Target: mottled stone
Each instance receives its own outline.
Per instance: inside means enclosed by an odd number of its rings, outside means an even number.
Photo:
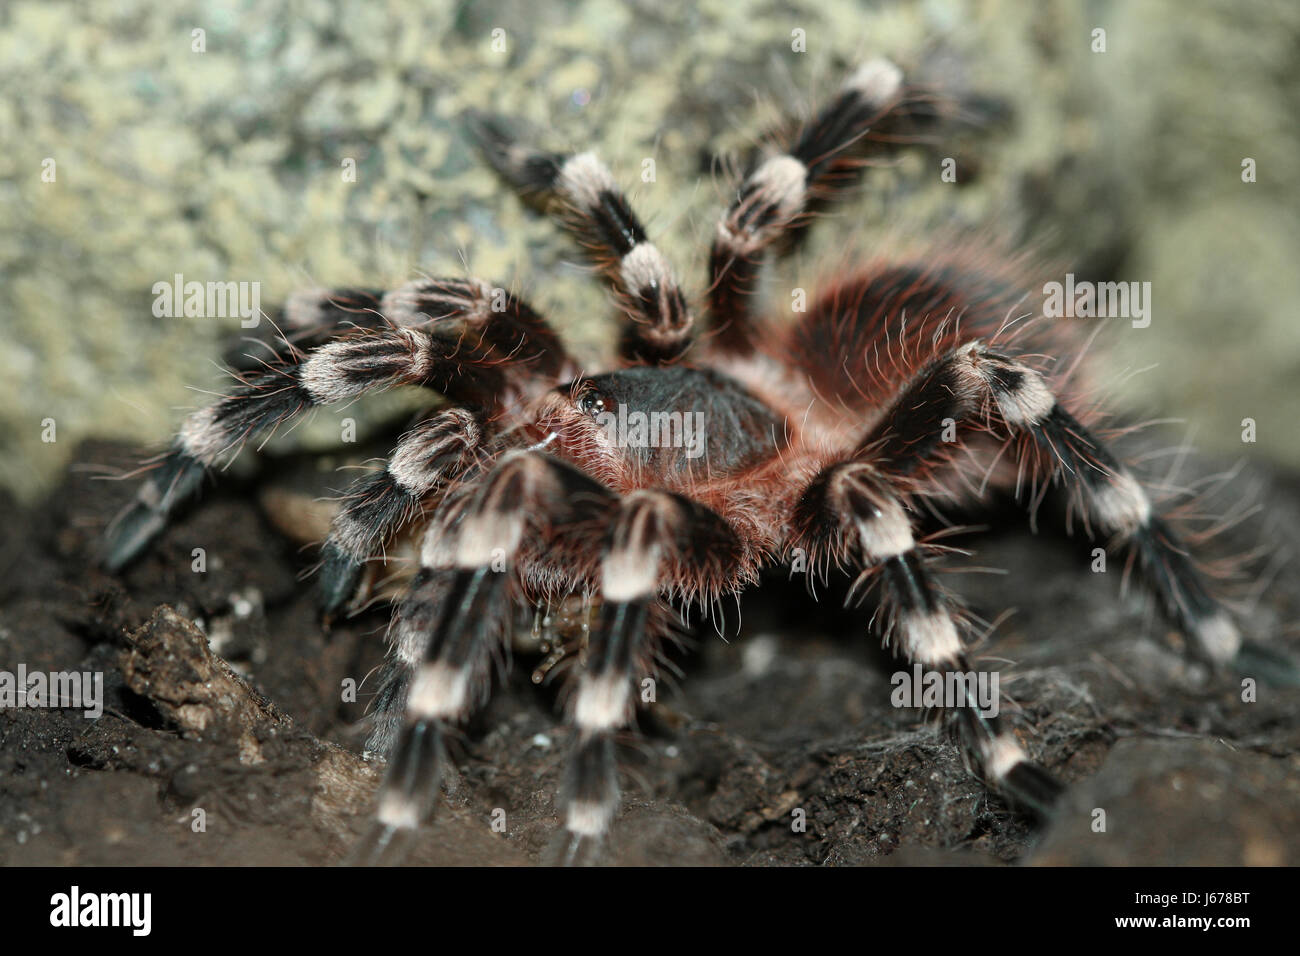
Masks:
[[[1300,448],[1285,440],[1300,412],[1300,393],[1276,387],[1295,371],[1300,342],[1286,304],[1297,300],[1295,190],[1300,154],[1286,96],[1298,69],[1289,44],[1300,12],[1283,2],[1219,11],[1165,0],[1017,3],[706,0],[681,15],[604,0],[548,4],[544,16],[524,0],[430,6],[387,0],[228,5],[125,0],[108,5],[17,0],[0,13],[0,124],[8,147],[0,156],[0,306],[7,342],[0,354],[0,483],[30,498],[49,486],[80,436],[102,434],[163,442],[180,414],[223,381],[212,360],[240,326],[234,318],[155,318],[152,285],[172,279],[259,282],[264,309],[302,286],[400,283],[421,272],[480,272],[528,293],[591,355],[605,344],[609,306],[570,246],[500,189],[471,153],[460,118],[468,107],[505,112],[532,124],[552,146],[597,147],[631,189],[654,234],[698,292],[709,226],[725,194],[726,176],[711,177],[708,156],[735,156],[783,110],[806,111],[852,64],[881,53],[961,96],[978,92],[1008,118],[988,135],[943,141],[871,176],[871,187],[822,228],[806,256],[774,276],[775,309],[789,286],[811,286],[849,258],[845,250],[916,249],[937,229],[986,229],[1032,248],[1049,263],[1044,282],[1064,274],[1153,282],[1154,318],[1150,329],[1114,328],[1118,395],[1144,414],[1185,417],[1204,447],[1241,451],[1240,419],[1259,421],[1260,441],[1246,452],[1296,463]],[[320,444],[337,439],[340,413],[324,412],[297,436]],[[949,154],[958,161],[958,185],[940,182],[939,161]],[[1240,161],[1257,159],[1259,182],[1242,184]],[[643,158],[657,160],[656,182],[639,182]],[[58,442],[41,442],[41,421],[56,420]],[[1107,30],[1107,52],[1093,53],[1091,32]],[[792,52],[794,30],[803,30],[807,53]],[[55,182],[42,182],[44,160],[55,161]],[[1155,370],[1127,381],[1123,373],[1159,363]],[[344,181],[345,161],[355,160],[356,182]],[[194,29],[204,30],[204,52],[194,52]]]

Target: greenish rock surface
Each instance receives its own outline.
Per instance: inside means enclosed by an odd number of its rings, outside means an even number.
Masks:
[[[156,318],[151,288],[180,272],[188,281],[257,281],[267,309],[298,288],[362,283],[393,286],[421,274],[471,271],[523,290],[593,357],[600,355],[611,311],[569,244],[505,193],[471,153],[460,118],[469,106],[509,114],[533,125],[550,146],[596,147],[628,185],[653,234],[699,291],[706,243],[729,180],[711,173],[710,156],[736,156],[784,110],[805,111],[855,63],[880,53],[960,94],[981,93],[1007,105],[1007,123],[873,172],[860,197],[822,226],[801,259],[778,272],[772,301],[846,263],[845,249],[914,248],[936,229],[988,229],[1056,263],[1044,282],[1072,269],[1082,277],[1153,283],[1151,327],[1110,329],[1115,399],[1138,417],[1179,418],[1201,447],[1300,464],[1294,423],[1300,415],[1297,198],[1300,7],[1282,3],[1220,5],[1163,0],[1015,3],[706,0],[684,13],[646,2],[295,2],[59,3],[19,0],[0,7],[0,324],[0,483],[29,499],[47,489],[82,436],[98,434],[162,443],[186,409],[223,382],[214,360],[239,327],[237,318]],[[338,412],[319,414],[307,440],[337,438]],[[938,165],[947,148],[958,162],[959,185],[940,182]],[[1259,444],[1241,444],[1241,419],[1258,421]],[[1242,183],[1242,160],[1255,159],[1258,182]],[[1106,52],[1092,51],[1094,29],[1106,30]],[[657,163],[653,184],[639,177],[647,157]],[[792,51],[801,30],[807,52]]]

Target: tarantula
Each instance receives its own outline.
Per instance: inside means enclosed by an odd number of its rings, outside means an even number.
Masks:
[[[1033,321],[1014,265],[943,249],[918,262],[870,261],[845,274],[790,323],[763,318],[758,293],[768,253],[788,251],[875,157],[909,142],[944,113],[937,97],[905,83],[898,67],[879,59],[855,71],[826,105],[778,146],[756,151],[713,235],[702,319],[605,166],[590,152],[568,155],[526,148],[499,119],[471,115],[471,128],[491,164],[521,195],[554,215],[585,249],[623,312],[616,370],[592,374],[580,369],[546,319],[518,297],[478,279],[426,279],[395,291],[333,290],[291,298],[276,362],[245,373],[230,394],[191,415],[109,534],[108,564],[120,568],[162,529],[169,514],[250,437],[319,407],[398,384],[430,388],[451,402],[403,435],[383,470],[365,475],[346,494],[323,549],[320,583],[324,611],[335,614],[352,600],[365,567],[397,534],[423,528],[419,570],[395,610],[369,751],[390,756],[375,819],[355,859],[381,863],[431,813],[439,789],[446,731],[485,700],[493,657],[516,610],[585,602],[594,620],[567,705],[575,730],[562,806],[574,844],[608,833],[619,799],[614,737],[635,715],[633,684],[654,667],[657,650],[685,606],[711,606],[756,584],[761,571],[803,554],[817,576],[839,567],[878,592],[885,639],[906,662],[939,672],[966,671],[971,620],[935,576],[935,546],[919,533],[923,508],[961,502],[969,486],[1003,486],[1034,508],[1047,485],[1060,485],[1087,532],[1128,557],[1196,656],[1217,665],[1234,659],[1239,632],[1141,485],[1062,401],[1068,374],[1075,345],[1059,325]],[[959,701],[951,708],[973,761],[990,786],[1032,811],[1049,812],[1061,788],[997,719]],[[640,425],[659,414],[673,421],[672,441],[650,441]]]

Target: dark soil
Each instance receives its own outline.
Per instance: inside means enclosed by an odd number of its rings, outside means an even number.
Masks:
[[[1214,680],[1189,665],[1139,596],[1120,594],[1121,568],[1093,575],[1087,547],[1053,533],[1030,534],[1026,519],[1009,510],[990,517],[1010,529],[961,539],[979,553],[970,563],[1009,573],[949,575],[952,585],[989,621],[1015,607],[980,651],[1020,710],[1008,713],[1027,748],[1072,786],[1061,815],[1040,830],[973,779],[948,733],[889,702],[891,664],[865,630],[870,606],[851,615],[812,604],[798,587],[776,579],[742,605],[744,628],[722,640],[706,626],[677,658],[686,676],[643,713],[640,734],[625,746],[625,795],[608,858],[628,864],[911,864],[915,863],[1296,864],[1300,857],[1300,691],[1259,685],[1257,702],[1243,703],[1239,676]],[[95,480],[95,475],[138,462],[139,450],[88,442],[55,495],[34,510],[0,501],[0,669],[100,671],[107,691],[103,717],[88,720],[79,709],[0,709],[0,862],[34,864],[327,864],[339,861],[370,815],[380,768],[360,758],[371,676],[353,703],[341,701],[344,679],[363,680],[382,659],[387,610],[382,606],[323,628],[304,574],[313,554],[283,537],[263,511],[267,475],[229,480],[174,525],[142,561],[118,578],[96,569],[94,559],[101,529],[133,491],[135,483]],[[555,797],[567,747],[553,688],[530,683],[534,662],[518,657],[488,706],[454,743],[455,773],[433,825],[421,833],[412,859],[418,863],[525,864],[553,859],[559,835]],[[1247,551],[1265,534],[1270,553],[1294,554],[1300,542],[1300,481],[1255,470],[1234,482],[1233,493],[1258,493],[1268,517],[1232,530],[1216,548]],[[1270,582],[1243,619],[1251,636],[1300,657],[1300,571],[1267,558],[1258,567]],[[268,463],[269,475],[302,474],[304,458]],[[207,571],[192,571],[194,547],[206,549]],[[504,833],[491,824],[504,811]]]

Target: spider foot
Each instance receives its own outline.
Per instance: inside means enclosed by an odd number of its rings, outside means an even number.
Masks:
[[[379,822],[374,822],[368,828],[366,832],[343,860],[342,865],[366,867],[397,865],[403,861],[409,850],[413,831],[400,828]]]
[[[131,562],[165,527],[167,521],[163,515],[136,500],[116,518],[102,549],[101,562],[109,572],[116,572]]]
[[[1056,778],[1043,768],[1026,760],[1015,764],[1001,780],[1000,786],[1014,803],[1030,811],[1043,822],[1052,818],[1066,789]]]
[[[185,452],[175,448],[166,455],[140,488],[135,500],[116,517],[106,531],[100,560],[109,571],[116,572],[134,560],[154,538],[164,530],[171,512],[177,505],[197,491],[205,472],[203,464]]]
[[[318,598],[320,611],[325,618],[331,619],[337,616],[353,598],[357,591],[365,564],[356,560],[346,552],[328,544],[323,550],[322,562],[318,574]]]
[[[1231,663],[1231,668],[1239,675],[1245,677],[1255,677],[1268,686],[1293,688],[1300,687],[1300,664],[1293,657],[1274,647],[1250,640],[1244,640]]]
[[[608,839],[604,836],[596,836],[576,833],[566,828],[560,830],[548,845],[540,860],[543,865],[559,867],[604,865],[611,862]]]

